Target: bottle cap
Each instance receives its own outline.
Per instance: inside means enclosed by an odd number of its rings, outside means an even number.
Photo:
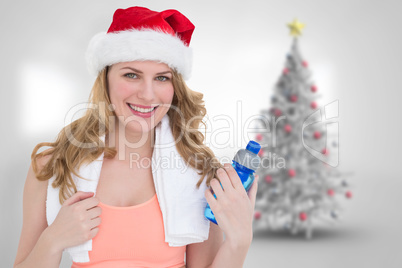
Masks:
[[[246,150],[248,150],[255,154],[258,154],[259,150],[260,152],[261,147],[262,146],[258,143],[254,141],[249,141],[248,146],[247,144]]]

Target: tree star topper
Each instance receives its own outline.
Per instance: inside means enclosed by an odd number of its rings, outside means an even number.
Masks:
[[[304,27],[305,25],[301,23],[301,22],[296,19],[293,19],[295,20],[291,23],[288,23],[287,26],[289,27],[291,35],[296,37],[301,35],[301,31]]]

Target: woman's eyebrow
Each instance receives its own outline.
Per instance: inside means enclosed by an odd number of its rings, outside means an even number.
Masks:
[[[122,68],[121,69],[121,70],[125,69],[129,69],[137,73],[138,73],[142,74],[143,72],[137,69],[130,67],[124,67]],[[173,73],[169,70],[167,71],[165,71],[157,73],[156,75],[160,75],[169,73],[171,74]]]
[[[141,73],[142,75],[143,72],[134,68],[130,67],[124,67],[122,68],[121,69],[121,70],[125,69],[129,69],[137,73]]]
[[[160,72],[156,74],[158,75],[167,74],[168,73],[172,74],[172,72],[170,71],[163,71],[165,72]]]

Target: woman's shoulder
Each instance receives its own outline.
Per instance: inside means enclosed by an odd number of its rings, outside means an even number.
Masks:
[[[46,197],[46,191],[48,184],[48,180],[44,179],[43,172],[47,165],[47,163],[52,159],[52,154],[49,153],[51,149],[47,149],[36,155],[32,157],[32,160],[28,172],[25,183],[25,188],[24,192],[27,192],[28,195],[35,194],[35,192],[43,194],[42,199]]]
[[[52,156],[52,154],[46,154],[38,156],[37,161],[39,166],[42,167],[46,165]],[[50,151],[50,149],[46,149],[48,150],[43,151],[44,153]]]
[[[41,171],[46,165],[49,161],[51,159],[52,155],[50,152],[52,151],[52,148],[50,148],[43,151],[35,156],[35,161],[33,161],[31,162],[31,166],[34,164],[36,164],[36,166],[34,170],[38,173],[42,172]]]

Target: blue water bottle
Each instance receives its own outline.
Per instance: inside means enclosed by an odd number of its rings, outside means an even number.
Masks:
[[[257,155],[261,148],[260,144],[254,141],[249,141],[248,145],[247,145],[246,149],[240,149],[236,154],[232,161],[232,165],[238,174],[246,191],[248,192],[255,178],[253,173],[257,170],[260,164],[261,160],[259,156]],[[205,217],[209,220],[216,224],[217,222],[213,213],[208,203],[205,210]],[[215,193],[214,196],[216,198]]]

